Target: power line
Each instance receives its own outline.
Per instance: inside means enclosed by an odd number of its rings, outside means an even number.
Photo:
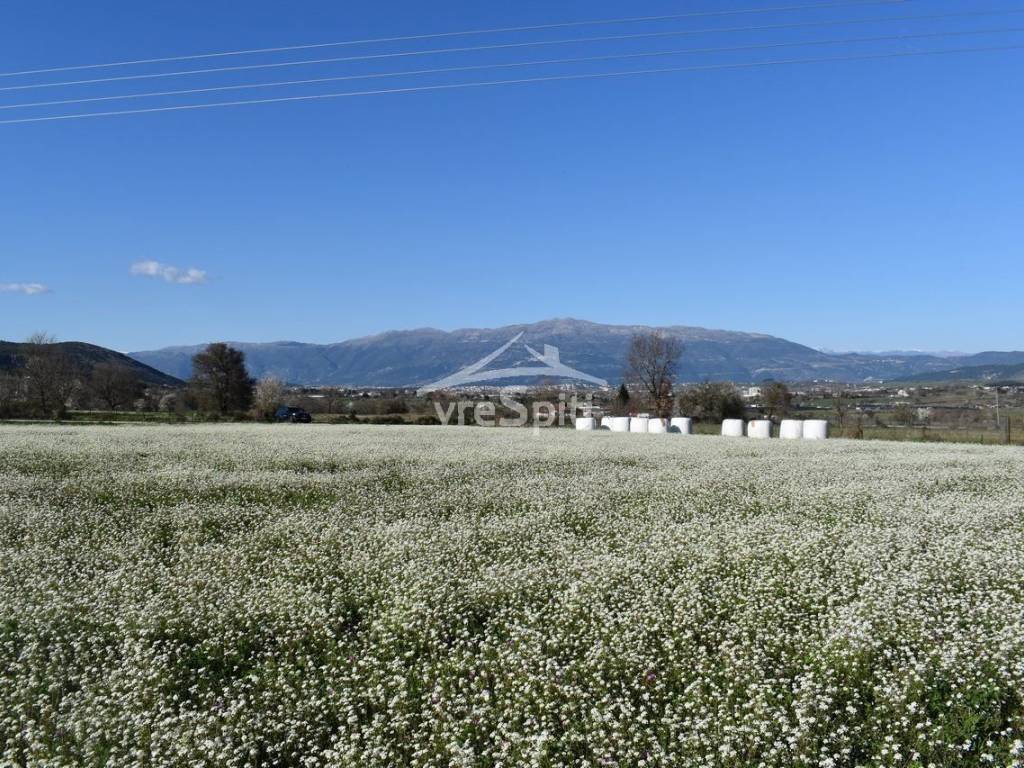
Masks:
[[[519,84],[531,84],[548,82],[592,80],[640,75],[742,69],[773,66],[892,59],[912,57],[1024,50],[1024,44],[1012,45],[844,56],[811,58],[650,69],[587,74],[563,75],[516,79],[362,91],[197,104],[41,117],[23,118],[0,121],[0,125],[74,120],[89,118],[207,109],[225,107],[358,97],[380,95],[453,90]]]
[[[775,43],[754,45],[689,49],[515,62],[354,75],[188,89],[96,97],[0,105],[0,110],[31,108],[121,100],[188,95],[235,90],[317,84],[321,83],[438,74],[447,74],[486,70],[603,62],[695,54],[726,53],[796,47],[869,43],[1024,32],[1024,26],[987,29],[926,33]]]
[[[110,77],[49,83],[42,83],[0,87],[0,92],[96,84],[226,72],[247,71],[284,67],[423,56],[445,54],[601,42],[612,42],[717,33],[751,32],[881,23],[900,21],[924,21],[1024,13],[1023,8],[909,16],[895,16],[793,23],[722,28],[708,28],[622,35],[588,37],[498,44],[415,51],[394,52],[377,54],[234,66]]]
[[[462,36],[474,36],[596,26],[682,20],[696,18],[840,8],[859,6],[904,4],[913,0],[846,0],[839,2],[713,11],[655,16],[592,20],[514,27],[496,28],[405,36],[377,38],[208,53],[83,65],[68,66],[0,73],[0,77],[9,77],[124,66],[129,66],[222,57],[283,52],[333,47],[396,42],[406,42]]]

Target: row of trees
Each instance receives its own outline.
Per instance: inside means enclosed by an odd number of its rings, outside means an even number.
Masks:
[[[674,384],[682,349],[679,341],[660,332],[634,335],[628,353],[628,383],[622,383],[614,406],[623,413],[632,408],[635,391],[640,402],[634,404],[661,417],[671,417],[675,411],[707,421],[744,417],[745,404],[737,389],[730,383],[710,382],[686,388],[677,395]],[[193,358],[193,372],[187,395],[189,405],[204,411],[221,415],[250,411],[256,419],[269,419],[284,399],[286,385],[277,378],[265,378],[256,383],[247,372],[243,353],[219,342],[211,345]],[[790,407],[791,395],[782,383],[771,383],[762,390],[762,407],[769,418],[782,418]]]
[[[64,419],[70,409],[100,411],[162,411],[177,414],[178,418],[248,418],[270,421],[281,404],[296,404],[343,419],[356,420],[356,413],[372,420],[385,414],[408,413],[411,407],[403,399],[389,397],[357,402],[340,390],[328,389],[312,398],[289,392],[285,382],[273,376],[254,381],[247,368],[244,353],[223,343],[211,344],[192,358],[192,375],[184,387],[147,386],[130,364],[115,361],[90,364],[87,357],[73,355],[52,336],[40,333],[32,336],[6,360],[0,361],[0,418]]]
[[[0,376],[0,415],[21,414],[47,418],[62,417],[69,406],[114,411],[128,409],[207,413],[218,417],[247,415],[260,420],[269,420],[286,398],[286,383],[273,377],[255,381],[247,369],[244,353],[223,343],[211,344],[192,358],[192,374],[186,388],[172,393],[165,389],[148,390],[134,370],[122,363],[102,362],[85,371],[53,338],[45,334],[36,334],[29,338],[12,374]],[[642,409],[664,418],[678,413],[709,421],[742,417],[746,406],[732,384],[710,382],[675,391],[675,380],[682,351],[679,341],[660,332],[635,335],[630,343],[627,362],[628,377],[619,390],[613,407],[619,414]],[[783,418],[790,405],[791,395],[782,383],[771,383],[762,390],[762,407],[768,418]]]
[[[193,374],[186,390],[174,393],[164,388],[147,388],[141,377],[128,364],[105,361],[90,365],[74,357],[49,334],[37,333],[30,337],[0,375],[0,416],[47,418],[64,418],[69,408],[115,411],[168,409],[201,411],[222,416],[247,412],[256,404],[258,418],[269,418],[283,399],[284,384],[276,380],[266,380],[256,385],[246,369],[243,353],[224,344],[212,344],[193,358]]]
[[[663,419],[673,415],[684,414],[700,421],[715,422],[730,418],[743,418],[746,406],[738,390],[732,384],[724,382],[706,382],[683,388],[678,394],[670,394],[660,408],[652,407],[650,398],[640,395],[633,397],[625,383],[621,385],[612,406],[613,412],[618,415],[626,415],[632,412],[644,411],[654,413]]]

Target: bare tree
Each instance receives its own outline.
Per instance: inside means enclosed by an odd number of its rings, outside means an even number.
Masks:
[[[267,420],[271,419],[276,411],[283,403],[285,387],[284,382],[275,377],[264,377],[256,383],[254,395],[254,411],[258,419]]]
[[[52,345],[57,343],[57,338],[56,336],[45,331],[37,331],[29,335],[25,340],[25,344],[30,346],[37,347]]]
[[[328,415],[333,414],[338,404],[343,399],[343,393],[340,389],[333,387],[328,387],[322,390],[323,398],[323,404],[325,411]]]
[[[140,378],[126,365],[118,363],[98,363],[94,367],[89,379],[89,388],[94,398],[111,411],[116,409],[129,406],[144,393],[144,385]]]
[[[677,365],[682,352],[681,345],[676,338],[667,336],[659,330],[647,333],[634,335],[631,341],[627,360],[629,377],[638,389],[646,394],[656,416],[664,418],[672,415],[673,393],[673,385]]]
[[[79,369],[52,335],[40,332],[33,334],[26,341],[27,348],[24,364],[20,370],[27,398],[39,416],[59,418],[64,415],[68,401],[79,385]]]
[[[190,389],[200,406],[218,414],[247,411],[252,404],[253,394],[253,382],[246,367],[244,353],[223,343],[214,343],[193,357],[193,373],[190,384]]]

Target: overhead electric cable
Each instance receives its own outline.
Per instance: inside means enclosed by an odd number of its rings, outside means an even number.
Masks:
[[[77,120],[91,118],[207,109],[238,106],[361,97],[366,96],[452,90],[506,85],[605,79],[640,75],[740,69],[775,66],[891,59],[912,57],[1024,50],[1024,44],[1013,45],[856,55],[848,56],[811,58],[664,68],[584,74],[561,75],[509,80],[486,81],[363,91],[193,104],[126,110],[1,120],[0,125]]]
[[[335,47],[396,42],[406,42],[462,36],[475,36],[491,34],[512,33],[593,26],[671,21],[698,18],[842,8],[846,7],[902,4],[914,0],[844,0],[837,2],[699,12],[667,15],[578,21],[526,26],[483,29],[405,36],[388,37],[218,52],[57,67],[0,73],[0,77],[8,77],[113,67],[140,65],[233,56],[262,54]]]
[[[284,67],[423,56],[445,54],[601,42],[610,42],[719,33],[748,32],[866,24],[871,23],[890,23],[896,21],[924,21],[996,15],[1024,14],[1024,8],[1015,8],[925,15],[876,17],[864,19],[849,19],[724,28],[708,28],[648,33],[533,41],[440,49],[394,52],[356,56],[280,62],[155,73],[0,87],[0,91],[11,91],[73,86],[226,72],[247,71]]]
[[[715,53],[726,53],[796,47],[886,42],[993,34],[1024,33],[1024,27],[1006,27],[1000,28],[838,39],[802,41],[740,46],[689,49],[515,62],[341,76],[284,81],[242,84],[178,90],[0,105],[0,110],[32,108],[121,100],[188,95],[236,90],[318,84],[322,83],[439,74],[448,74],[487,70],[604,62],[648,58]]]

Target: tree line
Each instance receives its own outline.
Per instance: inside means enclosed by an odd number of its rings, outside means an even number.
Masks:
[[[51,335],[37,332],[27,339],[5,364],[0,376],[0,418],[25,418],[65,419],[70,409],[116,411],[189,411],[219,416],[250,414],[266,419],[270,401],[283,399],[284,385],[272,380],[257,384],[248,373],[243,352],[222,343],[211,344],[193,358],[192,376],[183,389],[148,385],[130,365],[115,361],[103,361],[90,365],[75,357]],[[264,411],[257,414],[249,413],[258,400]]]
[[[146,396],[146,385],[129,366],[115,362],[100,362],[92,366],[85,366],[71,355],[48,334],[36,333],[29,337],[0,375],[0,415],[5,417],[64,418],[70,407],[99,408],[114,410],[133,408]]]
[[[18,358],[0,378],[0,417],[63,419],[70,409],[112,411],[164,411],[182,418],[244,418],[270,421],[289,393],[284,382],[271,376],[257,381],[249,373],[244,353],[224,343],[210,344],[192,358],[192,373],[184,388],[149,387],[130,366],[117,362],[101,362],[89,367],[75,361],[53,337],[39,332],[26,341]],[[608,405],[613,414],[647,412],[662,419],[681,414],[709,423],[731,418],[743,418],[747,407],[736,386],[726,382],[706,382],[679,388],[676,383],[683,348],[679,340],[658,331],[636,335],[631,339],[626,360],[626,377]],[[790,408],[791,394],[784,384],[774,381],[761,388],[760,407],[768,418],[782,419]],[[411,406],[403,400],[385,402],[390,414],[408,414]],[[325,399],[338,393],[329,390]]]

